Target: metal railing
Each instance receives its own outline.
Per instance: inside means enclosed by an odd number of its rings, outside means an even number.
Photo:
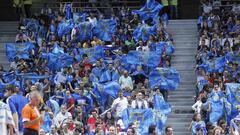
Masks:
[[[74,1],[70,3],[72,3],[73,11],[85,10],[100,9],[107,9],[109,8],[114,9],[118,9],[124,6],[125,7],[132,9],[136,9],[140,8],[142,4],[142,0],[138,0],[130,1],[125,0],[123,1],[118,0],[116,1],[110,1],[106,3],[105,1],[105,3],[102,1],[93,2],[81,1]],[[60,6],[70,2],[51,1],[47,3],[49,8],[56,10],[60,9]],[[43,3],[39,2],[35,2],[32,8],[37,11],[43,8]]]

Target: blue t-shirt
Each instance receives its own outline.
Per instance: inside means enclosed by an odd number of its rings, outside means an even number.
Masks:
[[[28,103],[28,99],[26,97],[16,94],[15,94],[11,96],[7,99],[7,103],[9,104],[12,114],[16,113],[17,111],[19,124],[18,127],[19,125],[19,131],[23,131],[22,115],[22,110],[27,103]]]

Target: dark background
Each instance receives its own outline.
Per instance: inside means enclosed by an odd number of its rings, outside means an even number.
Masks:
[[[179,15],[180,19],[196,19],[198,17],[199,7],[200,0],[180,0],[178,1],[179,5],[178,9],[179,11]],[[12,4],[11,0],[0,0],[0,21],[12,21],[16,20],[15,10],[12,6]],[[33,0],[33,5],[35,1],[41,2],[44,0]]]

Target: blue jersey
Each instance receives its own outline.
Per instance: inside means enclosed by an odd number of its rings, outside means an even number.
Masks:
[[[22,110],[27,103],[28,103],[28,99],[26,97],[16,94],[15,94],[11,96],[7,99],[7,103],[9,104],[10,109],[12,113],[12,114],[16,113],[18,114],[18,118],[19,124],[18,122],[19,126],[18,124],[19,128],[19,131],[23,131],[22,115]]]

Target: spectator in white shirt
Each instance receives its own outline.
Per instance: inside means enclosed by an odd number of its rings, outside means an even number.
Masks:
[[[64,105],[61,106],[61,110],[56,116],[56,118],[59,123],[62,123],[60,125],[66,120],[69,118],[73,117],[72,116],[70,112],[67,112],[67,107]]]
[[[149,47],[148,46],[144,46],[143,40],[142,42],[141,39],[138,43],[138,45],[140,46],[136,47],[136,51],[143,51],[144,52],[149,51]]]
[[[128,90],[128,91],[133,89],[133,83],[132,78],[128,75],[128,71],[125,70],[123,73],[123,75],[119,78],[119,82],[121,89],[123,89]]]
[[[119,91],[119,97],[113,101],[113,103],[111,109],[116,111],[116,117],[119,117],[121,115],[122,111],[126,109],[128,106],[128,102],[127,98],[123,96],[123,91]]]
[[[45,134],[48,135],[58,135],[57,131],[57,127],[55,125],[51,125],[51,129],[49,133]]]
[[[148,108],[148,104],[146,100],[144,100],[143,95],[140,91],[137,95],[136,100],[132,101],[131,107],[135,109],[147,109]]]

